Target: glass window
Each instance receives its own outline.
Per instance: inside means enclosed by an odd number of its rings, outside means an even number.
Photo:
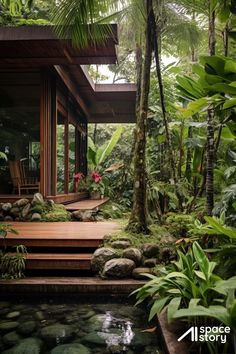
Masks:
[[[68,134],[69,134],[68,138],[69,156],[69,191],[70,193],[74,192],[74,179],[73,177],[76,171],[75,172],[76,164],[76,129],[74,125],[70,123],[69,125]]]
[[[57,169],[57,194],[61,194],[65,193],[65,120],[63,116],[59,113],[58,112],[57,127],[56,141],[57,151],[57,155],[56,159],[57,159],[56,163]]]

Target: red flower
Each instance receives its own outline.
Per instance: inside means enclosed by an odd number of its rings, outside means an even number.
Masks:
[[[81,181],[84,177],[83,173],[79,172],[75,174],[74,173],[74,177],[73,175],[75,182],[77,182],[77,183]]]
[[[98,172],[94,171],[91,172],[91,177],[94,181],[96,183],[100,183],[102,179],[102,177]]]

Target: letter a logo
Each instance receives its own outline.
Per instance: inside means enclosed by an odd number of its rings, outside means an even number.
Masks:
[[[182,339],[186,337],[190,332],[191,334],[191,341],[193,342],[198,340],[198,327],[195,327],[193,326],[189,328],[182,336],[178,338],[178,342],[182,341]]]

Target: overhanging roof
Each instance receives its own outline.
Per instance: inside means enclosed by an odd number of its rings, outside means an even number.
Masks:
[[[94,84],[87,71],[86,67],[82,66],[67,66],[54,67],[65,83],[71,90],[73,92],[77,91],[80,97],[86,105],[88,121],[90,123],[135,123],[136,121],[135,111],[136,89],[136,84]],[[74,82],[74,88],[69,84]]]
[[[136,85],[132,84],[94,84],[87,71],[85,66],[80,64],[115,64],[117,59],[115,46],[117,43],[117,26],[113,24],[113,35],[102,45],[93,46],[83,49],[74,48],[70,39],[63,40],[58,39],[50,26],[0,27],[0,67],[7,68],[15,67],[22,68],[31,67],[54,66],[60,76],[80,105],[85,112],[90,123],[131,123],[135,122],[135,107]]]
[[[23,66],[45,65],[78,64],[115,64],[117,59],[115,46],[118,42],[117,37],[117,26],[112,24],[113,35],[102,44],[92,45],[86,48],[80,49],[73,47],[70,39],[58,39],[51,26],[31,26],[9,27],[0,27],[0,65],[16,63]]]

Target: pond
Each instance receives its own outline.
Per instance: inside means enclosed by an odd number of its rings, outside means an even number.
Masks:
[[[100,354],[118,354],[122,353],[131,354],[163,354],[160,343],[158,343],[158,334],[153,327],[154,325],[147,322],[147,315],[144,309],[132,306],[130,303],[124,303],[124,301],[101,301],[97,299],[98,302],[92,301],[83,302],[84,300],[74,298],[70,301],[65,301],[66,295],[63,295],[63,300],[54,299],[52,300],[26,301],[0,301],[0,353],[5,354]]]

